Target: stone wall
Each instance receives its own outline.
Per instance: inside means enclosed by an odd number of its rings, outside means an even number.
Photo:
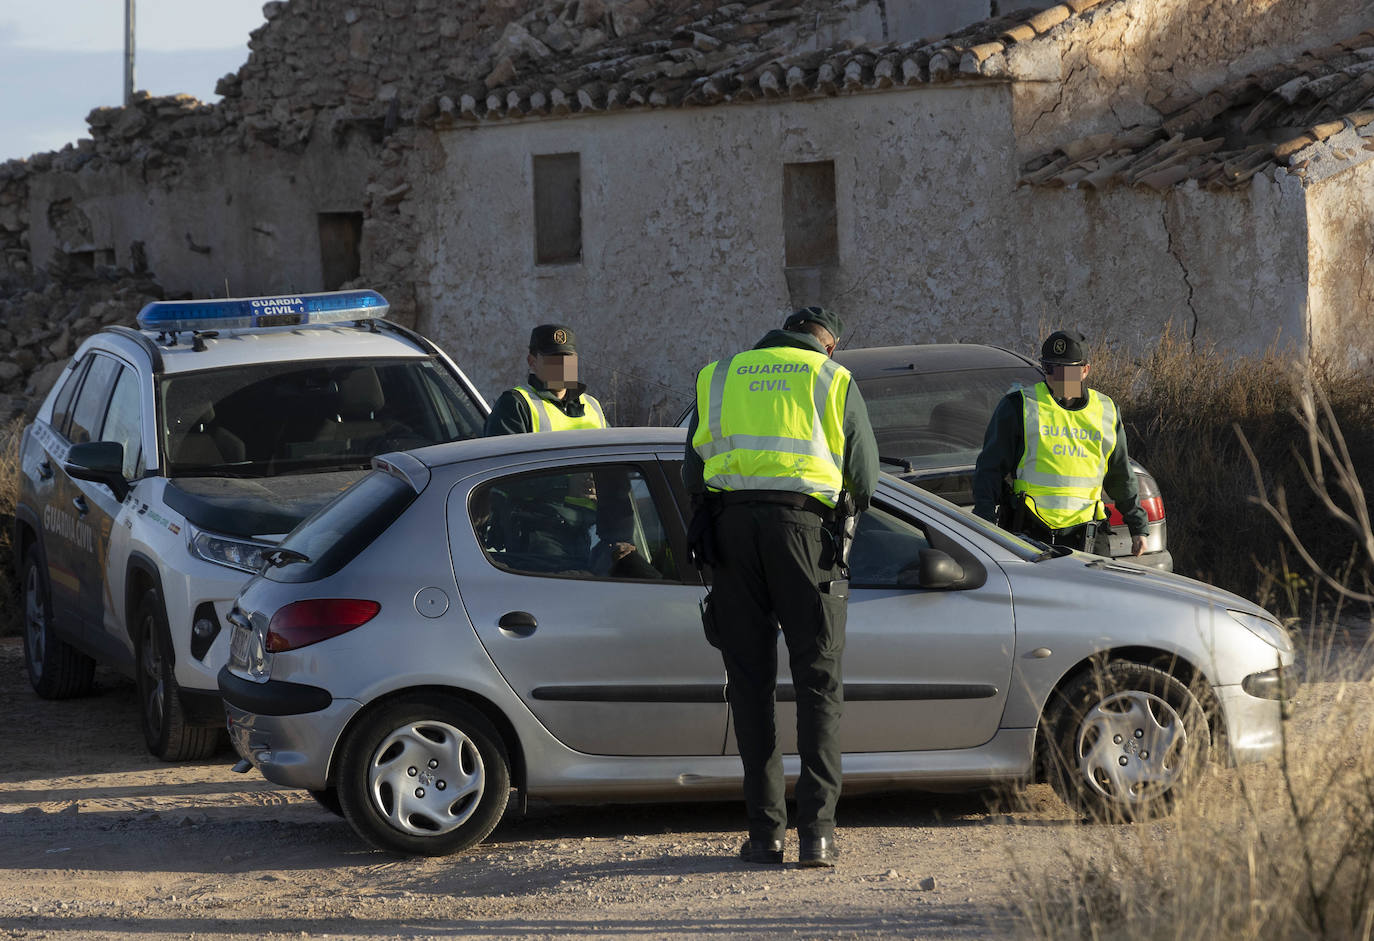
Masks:
[[[1374,365],[1374,338],[1371,334],[1370,311],[1374,309],[1374,200],[1374,161],[1364,163],[1308,188],[1308,261],[1312,273],[1309,305],[1313,347],[1337,364],[1368,369]]]

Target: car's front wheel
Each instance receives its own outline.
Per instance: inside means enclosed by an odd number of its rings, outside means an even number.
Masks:
[[[1046,715],[1047,776],[1059,795],[1069,804],[1095,818],[1110,820],[1141,819],[1166,813],[1197,779],[1210,755],[1209,721],[1196,696],[1177,678],[1158,668],[1130,662],[1111,662],[1088,671],[1057,692]]]
[[[166,648],[168,633],[165,610],[157,589],[148,589],[142,596],[135,614],[136,682],[140,705],[140,719],[147,746],[153,754],[167,761],[198,760],[212,756],[219,745],[219,728],[192,725],[188,722],[182,706],[179,685],[175,677],[173,660]]]
[[[56,636],[54,632],[50,586],[45,568],[36,549],[31,547],[25,555],[23,584],[24,608],[24,647],[26,668],[32,687],[39,696],[46,699],[61,699],[81,696],[91,692],[94,680],[95,661]]]
[[[361,836],[378,848],[409,854],[437,856],[466,850],[488,836],[500,820],[509,799],[510,783],[509,761],[504,743],[489,721],[469,705],[447,697],[428,695],[409,697],[383,705],[362,719],[346,737],[339,754],[338,796],[345,817]]]

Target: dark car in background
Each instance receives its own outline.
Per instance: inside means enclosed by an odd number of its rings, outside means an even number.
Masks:
[[[851,371],[864,396],[886,471],[963,507],[973,505],[972,474],[992,413],[1001,398],[1016,387],[1031,387],[1045,376],[1035,361],[1002,348],[973,344],[926,344],[836,351],[835,360]],[[1140,500],[1149,520],[1145,554],[1134,562],[1172,572],[1172,557],[1168,551],[1164,503],[1154,477],[1135,460],[1130,461],[1138,482]],[[1131,540],[1121,515],[1108,503],[1109,531],[1099,532],[1096,552],[1107,557],[1130,558]]]

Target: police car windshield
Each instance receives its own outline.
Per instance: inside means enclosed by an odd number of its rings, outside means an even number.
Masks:
[[[1033,385],[1042,378],[1033,366],[1019,366],[919,374],[913,373],[864,379],[859,382],[877,441],[880,455],[908,463],[913,471],[975,464],[989,421],[998,401],[1013,388]]]
[[[261,477],[368,466],[376,454],[480,436],[483,414],[464,388],[433,358],[341,360],[253,364],[165,376],[158,388],[162,420],[160,447],[168,476]]]

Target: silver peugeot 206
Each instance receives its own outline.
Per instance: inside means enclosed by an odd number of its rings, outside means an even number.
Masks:
[[[232,612],[231,659],[218,678],[236,751],[272,782],[308,790],[376,846],[405,853],[446,854],[473,846],[495,828],[514,790],[553,801],[687,800],[738,795],[741,775],[719,654],[703,640],[699,607],[707,590],[686,559],[681,429],[630,429],[509,436],[452,443],[378,457],[371,473],[293,530],[240,595]],[[843,726],[845,792],[906,787],[943,790],[1046,778],[1076,808],[1117,819],[1163,813],[1207,764],[1260,760],[1280,749],[1294,647],[1275,617],[1244,599],[1185,578],[1020,540],[897,478],[884,477],[852,547]],[[783,655],[776,694],[784,714],[794,698]],[[796,743],[785,713],[778,724],[790,753]]]

